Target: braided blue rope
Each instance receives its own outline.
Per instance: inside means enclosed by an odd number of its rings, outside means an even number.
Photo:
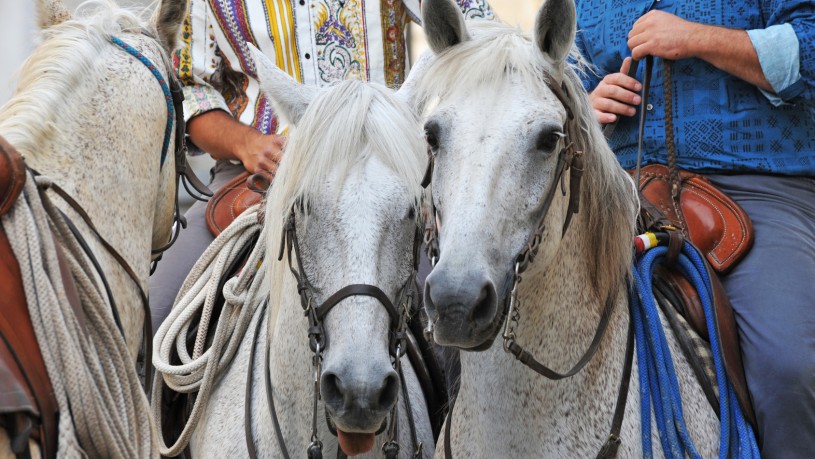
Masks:
[[[169,86],[162,75],[154,64],[139,51],[115,36],[111,36],[111,41],[145,65],[151,72],[159,83],[164,94],[168,112],[166,127],[160,162],[160,168],[164,164],[172,135],[173,124],[175,117],[175,108],[173,102],[172,95]]]
[[[701,458],[690,436],[685,423],[677,377],[670,352],[660,320],[652,286],[652,276],[654,265],[663,262],[667,247],[656,247],[643,254],[637,261],[633,270],[634,284],[638,295],[632,295],[632,318],[634,322],[640,382],[643,457],[653,458],[651,435],[651,412],[653,411],[664,455],[670,459]],[[692,245],[686,242],[678,259],[677,268],[698,290],[705,314],[720,396],[720,458],[735,457],[749,459],[760,458],[754,433],[744,417],[726,373],[719,344],[717,330],[713,321],[711,286],[707,282],[707,269],[702,257]]]

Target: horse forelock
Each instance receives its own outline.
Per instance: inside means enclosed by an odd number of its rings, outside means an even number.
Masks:
[[[0,133],[24,155],[30,157],[40,154],[42,144],[49,138],[56,126],[58,117],[66,113],[68,98],[87,81],[91,81],[101,54],[106,46],[110,46],[110,37],[119,34],[139,31],[146,26],[138,10],[120,8],[108,0],[97,0],[84,3],[78,12],[76,18],[41,31],[41,41],[17,73],[19,81],[13,97],[0,110]]]
[[[579,236],[587,240],[586,261],[591,270],[595,289],[602,298],[615,293],[630,270],[631,262],[630,240],[633,235],[638,202],[632,181],[619,165],[615,156],[609,147],[595,118],[580,76],[590,70],[574,46],[567,63],[555,64],[535,46],[532,37],[516,28],[495,21],[467,21],[472,38],[449,48],[435,58],[424,71],[416,85],[416,106],[425,113],[440,100],[467,97],[474,87],[487,88],[497,93],[514,83],[508,74],[520,79],[524,87],[537,93],[548,92],[549,77],[554,79],[553,84],[563,84],[570,99],[576,128],[571,130],[577,138],[571,139],[585,156],[585,170],[582,182],[580,213],[569,231],[592,232],[587,236]]]

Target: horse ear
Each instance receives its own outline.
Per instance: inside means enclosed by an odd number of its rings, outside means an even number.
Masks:
[[[563,62],[568,55],[574,43],[576,31],[576,12],[574,0],[546,0],[539,11],[536,19],[534,33],[535,41],[540,50],[556,62]]]
[[[449,47],[471,39],[467,31],[463,14],[457,4],[452,0],[423,0],[422,5],[422,22],[428,44],[435,54],[439,54]]]
[[[277,114],[296,126],[316,94],[317,89],[298,82],[278,67],[253,44],[247,43],[254,61],[256,73],[262,90],[269,98]]]
[[[38,16],[38,24],[41,29],[45,29],[71,19],[71,14],[61,0],[38,0],[36,4]]]
[[[158,7],[155,11],[152,20],[154,26],[160,41],[168,53],[172,53],[176,48],[178,44],[178,39],[182,25],[188,11],[188,1],[184,0],[162,0]]]
[[[408,103],[413,110],[418,113],[417,100],[417,86],[435,56],[431,51],[425,51],[419,58],[410,70],[408,76],[395,95],[402,100]]]

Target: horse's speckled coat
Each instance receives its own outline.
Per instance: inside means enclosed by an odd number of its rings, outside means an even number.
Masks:
[[[436,154],[433,190],[440,216],[440,260],[428,279],[426,294],[478,297],[471,279],[488,279],[502,299],[510,290],[512,263],[535,224],[532,210],[551,185],[557,149],[549,153],[536,147],[537,135],[550,125],[557,127],[566,122],[565,110],[540,77],[545,69],[556,80],[564,80],[573,99],[580,128],[575,142],[587,154],[580,209],[564,238],[560,236],[569,198],[557,193],[549,213],[540,253],[523,277],[519,290],[523,303],[517,341],[543,363],[564,372],[577,362],[591,341],[607,294],[617,299],[609,329],[592,361],[578,375],[555,383],[538,375],[504,352],[500,336],[486,352],[461,352],[461,390],[455,406],[451,435],[452,450],[455,458],[594,458],[608,436],[623,364],[628,319],[624,277],[631,261],[630,239],[633,234],[636,205],[632,184],[606,145],[574,69],[551,56],[565,56],[573,45],[575,11],[571,0],[547,0],[562,13],[540,12],[535,32],[537,38],[558,28],[572,28],[554,36],[571,38],[569,42],[526,38],[517,30],[501,25],[467,23],[472,40],[439,52],[435,62],[428,65],[419,84],[420,103],[428,107],[426,119],[438,124],[439,148]],[[714,457],[718,448],[718,419],[700,390],[671,333],[667,333],[683,393],[685,419],[702,457]],[[622,434],[621,458],[641,457],[639,384],[635,362]],[[437,339],[469,347],[484,342],[480,327],[464,320],[459,326],[435,327]],[[424,0],[424,15],[448,9],[434,9],[435,1]],[[466,33],[430,29],[425,33],[462,36]],[[655,456],[662,456],[657,435],[653,433]],[[436,457],[444,457],[443,438],[439,439]],[[434,23],[451,28],[458,22],[450,19]],[[534,43],[551,47],[541,51]]]
[[[412,250],[416,223],[413,210],[418,200],[424,154],[416,118],[404,102],[398,100],[384,88],[355,81],[343,82],[317,93],[297,84],[256,52],[255,59],[263,88],[275,102],[275,109],[295,125],[266,207],[266,224],[270,228],[266,259],[271,273],[270,308],[262,326],[272,323],[271,337],[265,333],[258,344],[251,398],[253,408],[252,429],[256,449],[260,457],[282,457],[267,407],[263,375],[263,350],[271,338],[272,342],[269,364],[276,408],[286,446],[292,457],[303,457],[311,439],[313,372],[305,320],[294,279],[285,261],[276,261],[283,221],[295,201],[304,203],[297,217],[297,233],[307,274],[315,288],[317,305],[344,286],[362,282],[378,286],[393,299],[412,268]],[[351,297],[342,302],[326,316],[325,324],[328,343],[323,370],[373,383],[382,382],[382,372],[391,369],[387,348],[388,318],[384,307],[368,297]],[[244,400],[251,339],[244,339],[231,365],[214,390],[190,445],[193,454],[209,457],[245,457]],[[402,359],[419,438],[424,444],[424,457],[432,457],[434,446],[423,395],[406,357]],[[410,457],[412,450],[404,400],[399,396],[399,439],[402,459]],[[337,440],[328,430],[320,401],[317,421],[320,440],[325,444],[324,457],[336,456]],[[386,434],[379,434],[372,451],[356,457],[379,458]],[[355,420],[333,417],[340,428]],[[383,416],[373,422],[378,426]]]
[[[41,24],[49,26],[43,33],[43,40],[20,71],[20,83],[13,98],[0,109],[0,134],[19,150],[29,166],[50,177],[82,206],[105,239],[112,244],[133,268],[143,288],[147,289],[151,249],[169,241],[175,188],[173,155],[169,154],[163,168],[158,170],[167,113],[164,96],[155,78],[143,64],[109,42],[107,36],[114,34],[140,51],[167,76],[166,50],[155,40],[137,32],[141,27],[150,32],[160,28],[167,37],[176,35],[181,23],[178,14],[163,14],[161,24],[143,24],[132,13],[103,6],[91,17],[73,21],[59,0],[44,0],[38,3]],[[141,301],[133,282],[85,226],[80,217],[58,197],[52,194],[52,199],[79,227],[97,257],[110,284],[124,328],[126,340],[134,365],[142,337],[143,310]],[[158,7],[165,10],[169,0]]]

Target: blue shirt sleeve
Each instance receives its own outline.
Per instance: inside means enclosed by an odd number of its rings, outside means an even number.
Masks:
[[[766,23],[767,28],[775,25],[788,24],[792,27],[798,42],[798,61],[801,78],[779,92],[778,97],[784,101],[792,103],[803,102],[811,106],[815,104],[815,0],[768,0],[760,3],[762,16],[767,18]],[[778,53],[783,50],[778,44],[774,44],[773,52]]]
[[[780,106],[786,102],[778,95],[783,93],[801,80],[800,68],[799,43],[793,27],[789,24],[772,25],[765,29],[747,30],[748,35],[757,53],[758,59],[765,77],[775,92],[761,91],[775,106]]]

